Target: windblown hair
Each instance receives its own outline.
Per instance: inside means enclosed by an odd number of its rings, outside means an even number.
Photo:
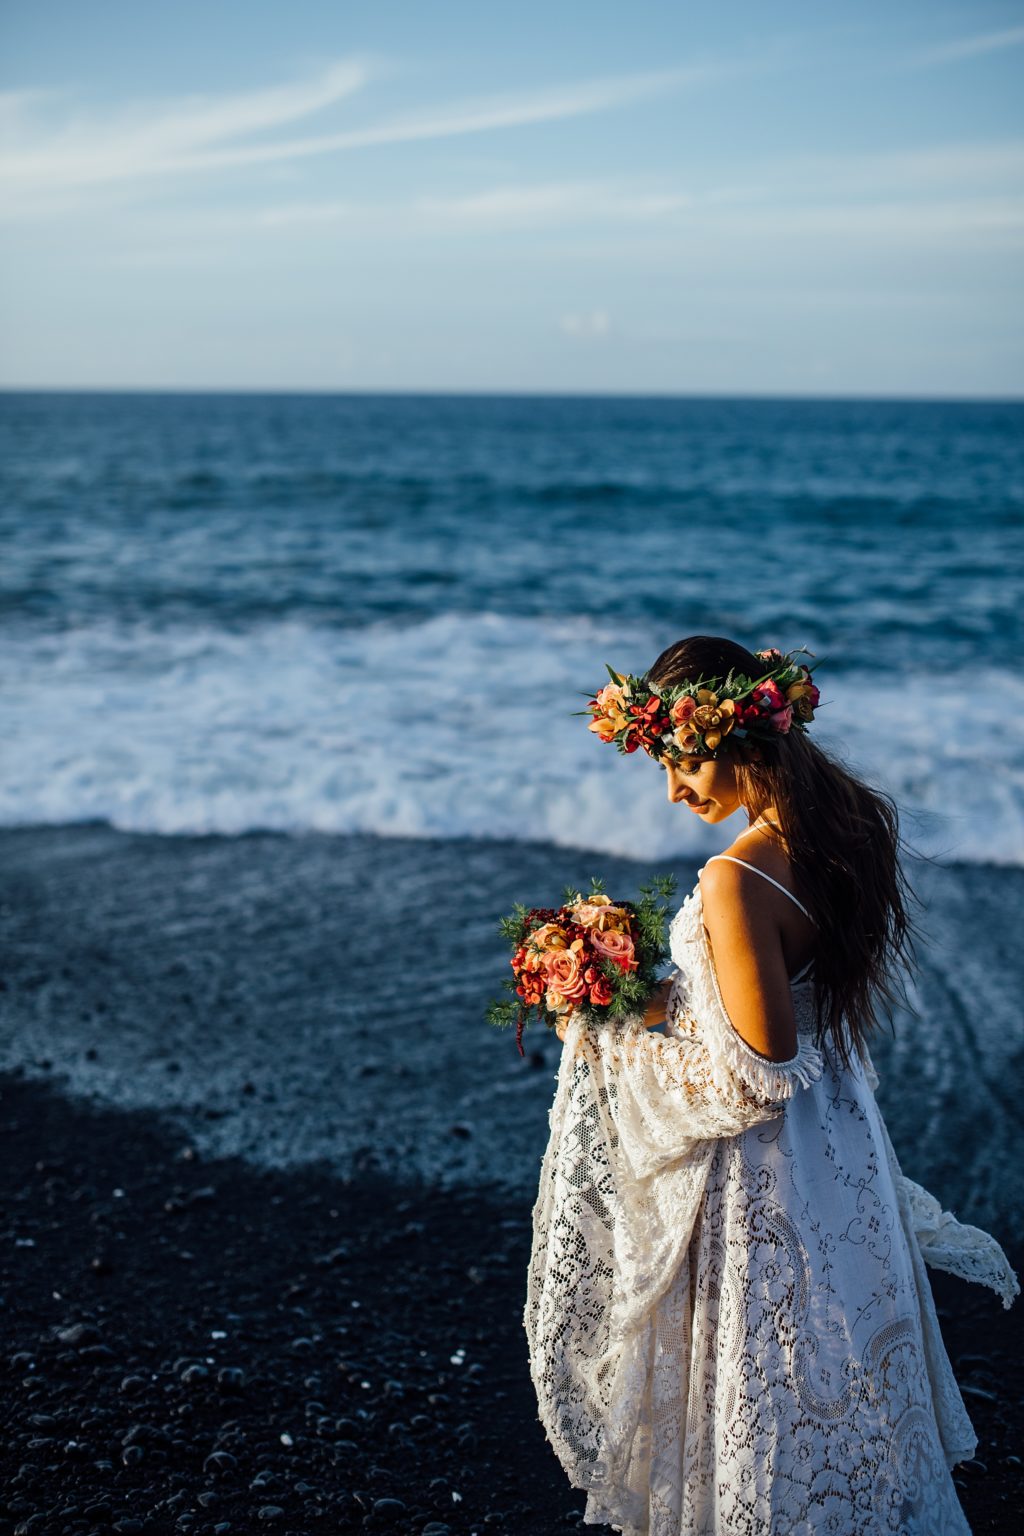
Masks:
[[[813,723],[807,734],[795,729],[760,747],[760,762],[744,737],[729,741],[740,799],[755,821],[771,803],[778,809],[778,824],[767,817],[765,824],[776,830],[789,861],[796,892],[818,924],[813,968],[817,1045],[830,1035],[843,1065],[878,1026],[874,1002],[884,1000],[887,1019],[892,1029],[892,1005],[899,1001],[912,1010],[901,971],[917,969],[913,934],[921,935],[908,913],[906,894],[919,901],[900,864],[902,842],[896,805],[885,793],[869,787],[824,751],[813,735]],[[751,652],[727,638],[697,635],[676,642],[663,651],[645,675],[647,681],[660,687],[726,676],[730,669],[756,679],[769,669]]]

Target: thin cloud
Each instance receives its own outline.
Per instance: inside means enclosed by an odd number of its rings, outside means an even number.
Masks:
[[[174,173],[206,172],[235,167],[283,162],[377,145],[443,138],[576,117],[608,110],[691,84],[703,84],[760,64],[706,64],[572,83],[538,92],[488,97],[349,130],[299,138],[270,139],[254,143],[228,143],[311,115],[357,92],[371,78],[372,68],[363,60],[342,60],[311,80],[220,98],[187,98],[168,107],[153,105],[106,122],[71,121],[54,133],[39,132],[28,109],[28,93],[10,93],[4,125],[8,151],[0,157],[0,183],[33,191],[67,189]]]
[[[413,212],[425,216],[427,220],[445,223],[503,227],[522,224],[576,222],[594,219],[615,221],[663,217],[689,207],[693,200],[688,194],[676,192],[639,193],[629,187],[601,181],[568,182],[499,187],[463,196],[423,196],[413,201]]]
[[[37,189],[80,186],[149,176],[175,168],[200,167],[225,141],[278,128],[321,111],[359,90],[371,75],[366,61],[340,60],[309,80],[219,97],[190,96],[171,103],[136,107],[102,122],[72,118],[52,133],[38,128],[34,122],[37,93],[11,92],[0,115],[7,150],[0,158],[0,180]]]
[[[407,200],[359,201],[342,199],[303,200],[262,206],[210,209],[194,215],[157,215],[147,222],[168,250],[181,240],[191,245],[201,238],[260,232],[339,228],[346,236],[385,235],[392,237],[523,228],[559,228],[590,224],[601,226],[663,220],[689,209],[695,201],[689,194],[675,191],[637,191],[638,177],[622,183],[605,180],[511,185],[486,189],[462,196],[423,195]]]
[[[237,241],[254,232],[286,241],[292,233],[319,232],[324,238],[405,240],[535,230],[622,232],[642,227],[645,239],[723,240],[736,249],[761,239],[850,239],[870,243],[984,242],[997,249],[1019,244],[1024,226],[1024,140],[1008,140],[979,144],[951,144],[862,155],[802,155],[762,163],[759,178],[746,183],[668,184],[641,170],[631,176],[491,185],[466,193],[423,193],[407,199],[303,199],[253,207],[241,205],[172,212],[154,210],[134,222],[117,260],[133,262],[141,247],[147,262],[176,264],[176,253],[217,263],[237,250]]]
[[[933,47],[915,55],[911,62],[922,67],[947,63],[1024,45],[1024,26],[966,37]]]

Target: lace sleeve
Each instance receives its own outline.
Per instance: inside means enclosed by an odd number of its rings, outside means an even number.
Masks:
[[[684,1033],[664,1036],[648,1031],[638,1018],[617,1030],[587,1027],[574,1037],[575,1048],[600,1057],[605,1068],[614,1073],[617,1087],[618,1131],[639,1177],[687,1154],[700,1142],[735,1135],[755,1124],[777,1117],[795,1092],[819,1080],[825,1068],[821,1052],[806,1035],[799,1035],[797,1053],[789,1060],[777,1062],[755,1051],[736,1031],[725,1008],[709,946],[701,928],[702,948],[699,964],[673,975],[666,1016]]]
[[[620,1141],[636,1177],[642,1178],[678,1158],[687,1156],[698,1143],[738,1134],[750,1126],[778,1117],[794,1092],[820,1078],[823,1067],[819,1051],[803,1039],[794,1058],[779,1064],[757,1054],[729,1026],[733,1039],[724,1039],[712,1028],[702,1038],[665,1036],[648,1031],[638,1019],[616,1029],[591,1027],[574,1036],[574,1050],[600,1061],[614,1076],[616,1087],[616,1122]]]
[[[637,1017],[615,1027],[569,1022],[562,1051],[556,1095],[549,1117],[550,1134],[533,1215],[533,1239],[524,1318],[540,1418],[550,1442],[575,1486],[594,1489],[619,1485],[649,1390],[650,1311],[673,1278],[689,1243],[717,1140],[779,1116],[792,1093],[821,1076],[821,1057],[804,1043],[792,1062],[768,1062],[740,1042],[724,1041],[714,1019],[701,1017],[702,1037],[682,1038],[652,1034]]]
[[[929,1267],[945,1271],[965,1280],[986,1285],[1000,1297],[1004,1308],[1009,1308],[1020,1289],[1018,1278],[1001,1246],[993,1236],[976,1226],[961,1222],[950,1212],[944,1210],[936,1197],[902,1172],[883,1117],[879,1112],[880,1133],[905,1217],[914,1233],[922,1256]]]

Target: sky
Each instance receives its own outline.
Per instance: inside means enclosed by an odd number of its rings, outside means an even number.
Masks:
[[[382,0],[181,0],[160,7],[124,0],[5,0],[0,12],[0,387],[538,392],[990,398],[1024,397],[1024,3],[864,0],[857,4],[572,0],[495,4]]]

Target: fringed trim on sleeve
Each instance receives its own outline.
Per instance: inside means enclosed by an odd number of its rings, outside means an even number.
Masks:
[[[1019,1281],[998,1241],[988,1233],[973,1225],[959,1222],[951,1212],[943,1211],[937,1198],[901,1172],[899,1177],[908,1200],[915,1232],[923,1258],[931,1267],[943,1270],[965,1280],[986,1285],[1000,1296],[1005,1309],[1021,1291]]]
[[[774,1100],[788,1100],[800,1088],[805,1088],[821,1079],[824,1069],[823,1057],[818,1047],[806,1036],[798,1036],[797,1054],[789,1060],[776,1062],[754,1050],[738,1033],[727,1018],[722,1018],[718,1032],[720,1048],[716,1058],[732,1074],[737,1077],[759,1096]]]

